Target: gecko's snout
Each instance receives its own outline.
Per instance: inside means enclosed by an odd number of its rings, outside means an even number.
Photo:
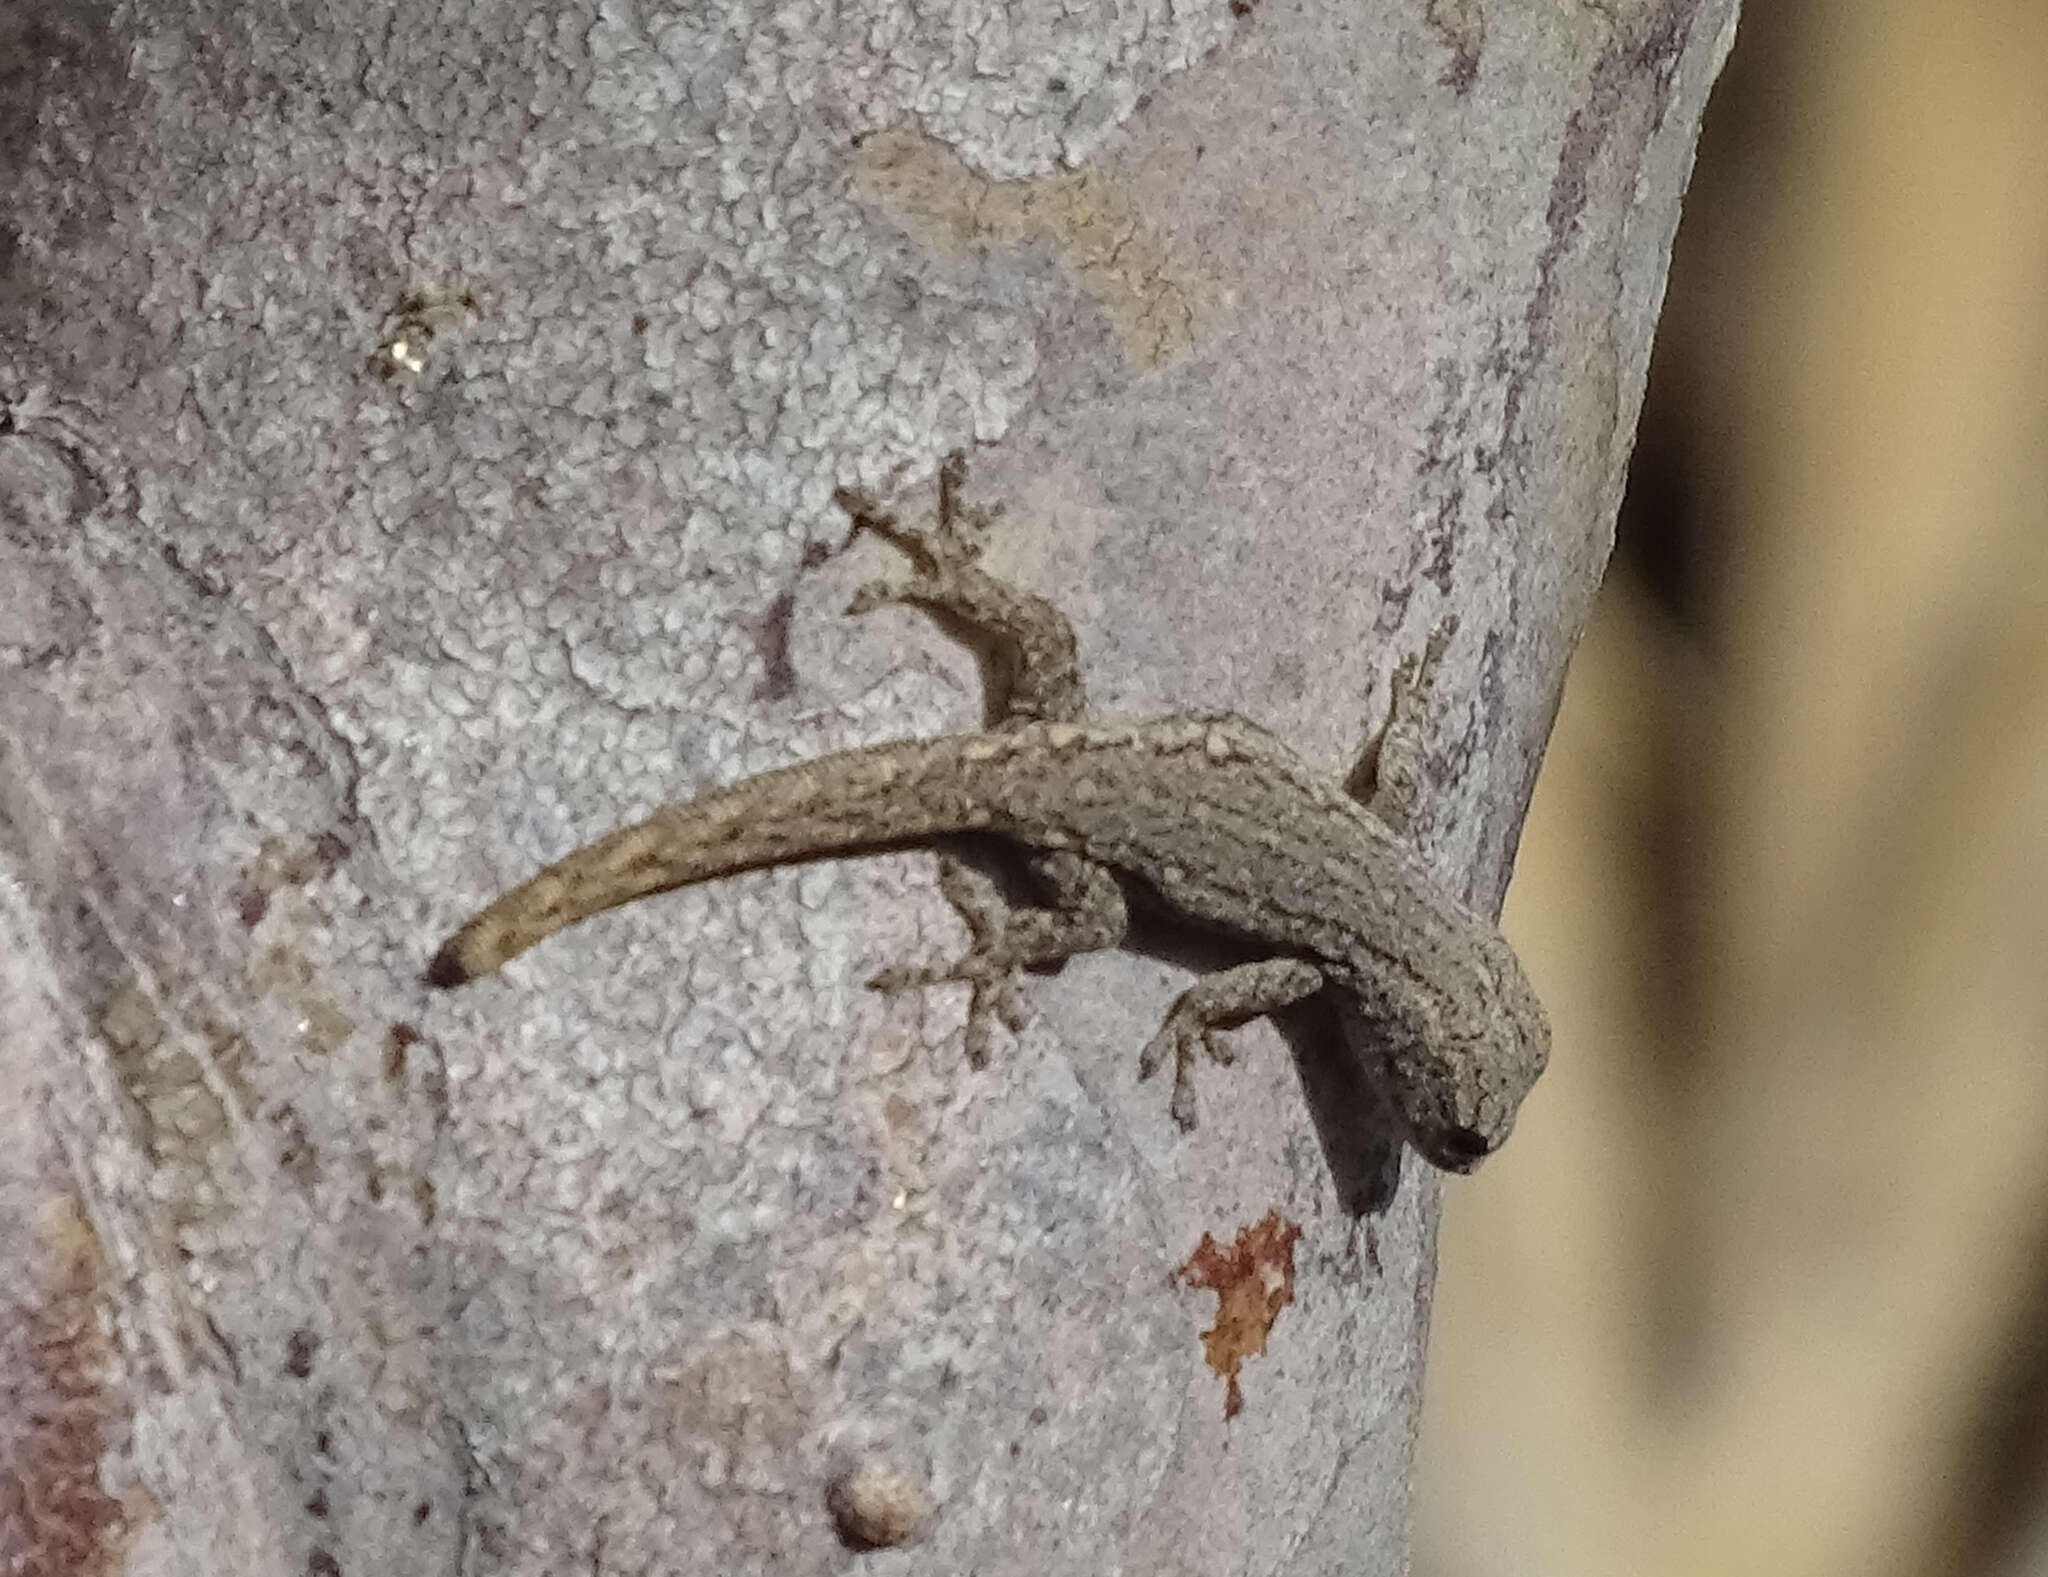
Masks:
[[[1433,1137],[1429,1159],[1440,1168],[1462,1174],[1470,1173],[1497,1148],[1497,1144],[1480,1131],[1467,1127],[1453,1127]]]

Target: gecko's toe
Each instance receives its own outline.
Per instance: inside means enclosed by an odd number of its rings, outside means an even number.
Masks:
[[[1141,1081],[1148,1080],[1157,1074],[1174,1052],[1172,1026],[1170,1022],[1160,1028],[1141,1050],[1138,1060],[1138,1076]]]
[[[846,612],[855,616],[865,614],[881,607],[904,601],[901,588],[894,583],[878,580],[866,583],[855,590],[848,602]]]

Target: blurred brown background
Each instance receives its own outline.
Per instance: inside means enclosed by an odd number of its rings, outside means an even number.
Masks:
[[[1578,658],[1523,846],[1507,920],[1557,1018],[1558,1057],[1506,1152],[1449,1194],[1422,1453],[1417,1566],[1423,1577],[1649,1577],[1756,1571],[1790,1577],[2016,1577],[2048,1570],[2048,459],[2048,4],[2015,0],[1793,0],[1751,7],[1713,107],[1678,245],[1616,564]]]

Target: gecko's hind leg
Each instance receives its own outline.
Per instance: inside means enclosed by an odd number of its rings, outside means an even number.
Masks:
[[[1345,785],[1384,824],[1407,837],[1418,829],[1428,793],[1428,742],[1435,729],[1439,701],[1436,690],[1437,671],[1445,651],[1459,626],[1455,615],[1447,615],[1433,630],[1422,652],[1405,657],[1391,676],[1388,721]]]
[[[1325,983],[1322,971],[1302,959],[1280,956],[1244,964],[1204,976],[1178,998],[1158,1031],[1140,1054],[1139,1078],[1149,1079],[1171,1059],[1174,1071],[1169,1110],[1177,1125],[1186,1132],[1198,1125],[1191,1069],[1198,1054],[1227,1067],[1234,1059],[1234,1049],[1221,1032],[1287,1007],[1318,991]]]
[[[1012,906],[990,878],[951,853],[940,855],[940,888],[970,929],[971,945],[964,957],[950,964],[927,967],[893,967],[880,972],[869,984],[889,992],[950,981],[967,984],[972,992],[964,1047],[970,1064],[980,1068],[988,1063],[993,1019],[1015,1032],[1027,1021],[1017,989],[1018,970],[1055,968],[1072,955],[1119,945],[1127,931],[1128,917],[1122,892],[1107,869],[1074,853],[1054,852],[1031,861],[1030,868],[1052,898],[1049,906]]]
[[[965,458],[956,452],[940,467],[937,523],[927,532],[906,528],[862,494],[844,489],[834,496],[858,529],[879,536],[905,555],[913,571],[908,582],[874,582],[856,591],[848,612],[866,612],[886,602],[908,602],[961,625],[985,651],[990,665],[991,726],[1012,727],[1036,721],[1079,721],[1086,706],[1073,628],[1056,607],[989,574],[978,564],[988,517],[961,504],[957,495],[965,475]]]
[[[988,518],[959,500],[966,460],[956,452],[940,467],[937,520],[929,530],[909,529],[863,494],[843,489],[835,497],[857,528],[883,538],[905,556],[912,572],[906,582],[873,582],[856,591],[848,610],[860,614],[888,602],[908,602],[958,626],[982,654],[988,681],[990,726],[1003,730],[1041,721],[1076,722],[1085,715],[1086,701],[1072,625],[1055,606],[988,573],[979,563]],[[966,956],[948,966],[886,969],[871,983],[885,991],[955,980],[973,992],[965,1040],[968,1060],[979,1067],[988,1060],[994,1020],[1018,1031],[1026,1020],[1015,980],[1018,970],[1055,968],[1075,954],[1119,945],[1129,923],[1122,892],[1107,868],[1074,852],[1051,852],[1028,862],[1049,900],[1045,906],[1013,906],[989,877],[950,854],[941,854],[940,887],[968,927],[973,942]]]

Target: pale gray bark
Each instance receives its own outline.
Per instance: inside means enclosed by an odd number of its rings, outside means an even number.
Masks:
[[[910,9],[887,3],[232,6],[15,0],[0,38],[0,794],[1,1252],[18,1271],[0,1316],[0,1556],[34,1572],[98,1551],[117,1569],[169,1573],[813,1572],[849,1565],[833,1516],[916,1526],[875,1572],[1399,1572],[1439,1185],[1410,1157],[1392,1199],[1355,1218],[1370,1168],[1311,1120],[1285,1041],[1260,1026],[1200,1085],[1206,1126],[1183,1138],[1134,1060],[1185,971],[1118,953],[1032,986],[1033,1026],[985,1073],[960,1066],[957,1000],[878,1000],[866,977],[960,941],[916,856],[770,873],[640,905],[553,940],[490,984],[431,1000],[417,975],[438,936],[505,881],[661,800],[827,748],[974,722],[973,664],[907,613],[845,619],[844,599],[887,555],[843,540],[835,484],[911,485],[965,445],[977,497],[1007,500],[991,562],[1070,611],[1105,710],[1236,707],[1340,775],[1385,712],[1387,675],[1453,613],[1421,840],[1454,886],[1497,900],[1567,657],[1606,556],[1680,196],[1734,0],[1573,7],[1363,3]],[[1207,1231],[1225,1244],[1272,1214],[1297,1277],[1230,1422],[1200,1341],[1216,1304],[1174,1276]]]

